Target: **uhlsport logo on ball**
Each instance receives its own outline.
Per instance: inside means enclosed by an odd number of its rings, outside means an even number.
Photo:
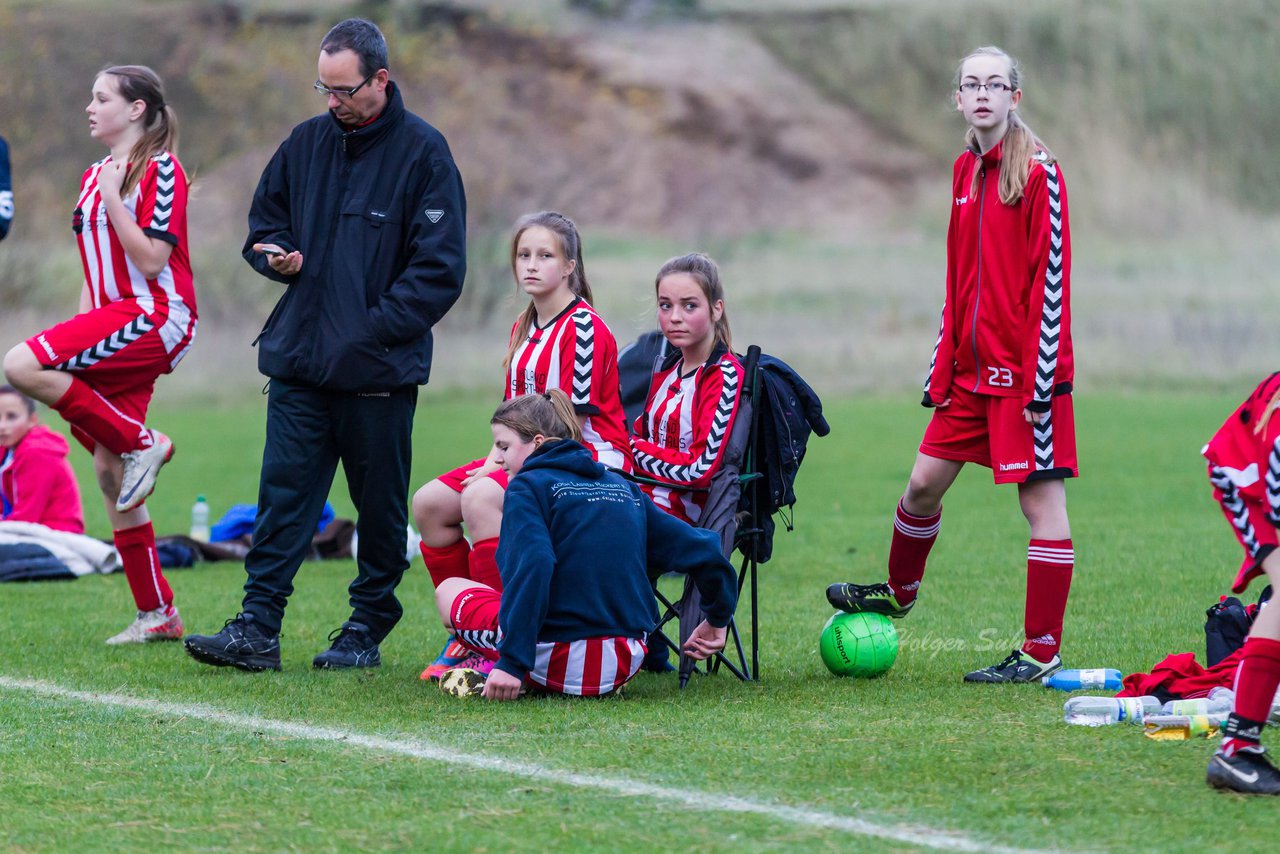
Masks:
[[[824,625],[820,638],[820,654],[825,665],[835,675],[867,678],[880,675],[888,671],[896,660],[899,644],[897,632],[888,616],[874,613],[849,613],[837,612]]]

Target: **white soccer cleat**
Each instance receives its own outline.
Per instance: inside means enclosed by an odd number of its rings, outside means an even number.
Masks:
[[[153,442],[149,447],[123,454],[122,459],[124,464],[120,491],[116,504],[116,511],[127,512],[142,504],[154,490],[160,468],[171,459],[174,453],[173,443],[167,436],[157,431],[152,431]]]
[[[139,611],[134,622],[119,633],[106,640],[107,644],[114,645],[130,643],[146,643],[152,641],[181,639],[183,632],[183,624],[176,607],[171,604],[151,611]]]

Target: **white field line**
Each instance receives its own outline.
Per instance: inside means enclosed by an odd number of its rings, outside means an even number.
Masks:
[[[922,826],[884,825],[854,817],[781,805],[752,799],[646,783],[627,779],[572,772],[496,756],[462,752],[456,748],[418,739],[394,739],[348,731],[228,712],[202,705],[186,705],[115,694],[80,691],[43,681],[0,677],[0,689],[37,695],[58,700],[205,721],[234,729],[319,742],[330,742],[386,754],[396,754],[464,768],[629,797],[642,797],[700,811],[750,814],[810,829],[821,828],[946,851],[1026,853],[1032,850],[1002,847],[955,833]]]

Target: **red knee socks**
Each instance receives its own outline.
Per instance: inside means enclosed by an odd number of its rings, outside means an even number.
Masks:
[[[116,548],[120,555],[122,567],[139,611],[151,611],[173,603],[173,594],[161,570],[152,523],[148,522],[142,525],[115,531],[113,535]]]
[[[924,573],[927,557],[938,535],[941,512],[925,517],[913,516],[904,509],[900,500],[896,510],[888,563],[889,584],[899,605],[904,606],[916,599],[919,586]]]
[[[1224,728],[1224,737],[1220,751],[1229,757],[1243,747],[1256,747],[1260,740],[1261,730],[1268,718],[1276,691],[1280,684],[1280,641],[1262,637],[1250,637],[1245,642],[1242,656],[1236,675],[1234,709]]]
[[[51,406],[70,423],[80,429],[97,443],[113,453],[119,455],[148,446],[151,442],[150,432],[144,425],[121,412],[86,383],[71,376],[71,385],[61,398]]]
[[[429,547],[425,542],[420,545],[420,550],[434,586],[438,587],[445,579],[458,577],[469,578],[469,556],[472,549],[466,539],[461,539],[451,545],[439,548]]]
[[[1065,612],[1074,565],[1074,554],[1072,540],[1042,540],[1034,539],[1029,542],[1027,562],[1027,585],[1024,624],[1025,638],[1022,651],[1038,661],[1049,662],[1059,652]]]
[[[469,560],[470,576],[474,581],[484,584],[499,592],[503,591],[503,585],[496,561],[495,556],[499,541],[497,537],[476,541],[472,547]]]

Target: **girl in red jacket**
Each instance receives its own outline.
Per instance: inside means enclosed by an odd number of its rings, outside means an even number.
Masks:
[[[96,76],[87,110],[89,135],[108,148],[110,155],[91,165],[84,175],[71,223],[81,254],[85,279],[78,315],[28,338],[4,355],[4,371],[13,386],[54,409],[71,425],[72,435],[92,454],[115,544],[138,612],[135,620],[106,643],[140,643],[181,638],[183,628],[170,587],[160,568],[153,528],[144,501],[153,490],[159,470],[174,454],[171,439],[144,423],[157,378],[175,369],[190,347],[198,326],[187,230],[188,179],[173,151],[177,142],[176,116],[167,104],[162,80],[146,66],[111,66]]]
[[[653,376],[643,414],[637,420],[631,442],[636,471],[664,485],[642,484],[642,489],[661,509],[697,527],[712,476],[717,469],[736,416],[742,381],[742,365],[731,350],[731,334],[724,304],[724,291],[716,263],[704,253],[693,253],[668,260],[657,273],[655,285],[660,329],[673,350]]]
[[[569,395],[581,430],[583,442],[595,459],[609,467],[631,470],[631,453],[621,405],[616,342],[610,330],[590,304],[592,298],[583,261],[580,236],[573,221],[557,212],[545,211],[524,217],[517,223],[511,246],[512,271],[520,288],[531,297],[529,305],[513,325],[504,366],[506,373],[504,400],[559,388]],[[413,514],[423,539],[420,551],[436,587],[446,578],[464,577],[501,591],[502,584],[495,559],[507,479],[496,451],[444,474],[420,488],[413,498]],[[451,638],[436,660],[422,672],[422,679],[440,678],[444,671],[468,658],[468,651]],[[463,535],[464,524],[470,543]]]
[[[947,291],[922,405],[933,409],[905,494],[897,506],[885,584],[833,584],[826,593],[833,606],[849,612],[870,611],[902,618],[914,605],[928,555],[939,531],[943,497],[966,462],[991,467],[996,483],[1017,483],[1020,506],[1030,525],[1024,643],[1000,663],[966,674],[965,682],[1033,682],[1062,668],[1059,649],[1074,560],[1063,479],[1078,476],[1071,397],[1073,369],[1069,306],[1070,247],[1066,190],[1059,164],[1017,113],[1022,95],[1018,64],[999,48],[983,46],[964,58],[957,70],[955,104],[967,122],[966,149],[955,162],[948,242]]]
[[[1280,372],[1271,375],[1242,403],[1202,450],[1215,496],[1246,554],[1232,587],[1233,593],[1242,594],[1252,579],[1264,574],[1274,589],[1280,589],[1280,553],[1276,531],[1280,522]],[[1280,772],[1269,762],[1260,743],[1261,731],[1267,721],[1280,679],[1280,608],[1271,601],[1259,610],[1247,637],[1236,676],[1234,708],[1223,729],[1224,737],[1207,768],[1207,783],[1217,788],[1256,794],[1280,794]]]
[[[0,386],[0,520],[37,523],[55,530],[84,534],[83,513],[78,485],[68,459],[68,442],[59,434],[38,423],[34,401],[9,385]]]

